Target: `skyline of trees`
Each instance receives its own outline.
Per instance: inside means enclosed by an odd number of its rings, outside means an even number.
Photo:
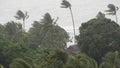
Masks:
[[[22,22],[10,21],[3,25],[0,24],[0,68],[48,68],[119,68],[120,66],[120,25],[118,24],[117,17],[116,17],[116,21],[112,21],[111,19],[106,18],[104,13],[100,12],[98,14],[95,18],[93,18],[86,22],[81,24],[79,31],[80,34],[76,36],[75,33],[75,25],[72,12],[71,5],[67,0],[63,0],[62,3],[62,7],[64,8],[68,8],[70,9],[73,25],[73,32],[75,37],[77,41],[77,45],[75,46],[79,46],[80,52],[75,54],[76,55],[71,55],[67,53],[67,42],[69,42],[70,41],[68,33],[61,27],[56,23],[59,19],[59,17],[55,18],[51,18],[53,17],[48,13],[44,14],[43,18],[39,21],[34,20],[32,27],[27,32],[25,29],[25,24],[26,18],[27,20],[29,16],[27,12],[22,12],[24,11],[18,10],[15,17],[16,18]],[[112,11],[112,14],[116,15],[117,11],[115,10],[110,10],[112,9],[106,11]],[[112,7],[116,8],[113,4]],[[75,44],[75,39],[74,42]]]

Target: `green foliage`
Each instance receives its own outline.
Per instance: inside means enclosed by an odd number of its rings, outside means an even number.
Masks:
[[[36,21],[34,22],[33,27],[29,30],[29,34],[30,40],[37,46],[34,46],[38,48],[39,45],[40,47],[41,48],[62,48],[63,49],[66,45],[67,40],[68,42],[69,37],[66,31],[62,28],[55,23],[57,22],[54,22],[54,21],[51,17],[49,13],[46,13],[44,17],[41,21],[42,22]]]
[[[74,57],[70,57],[66,66],[66,68],[98,68],[97,62],[93,59],[84,54],[81,53],[79,54]]]
[[[80,30],[80,34],[76,37],[78,42],[78,45],[81,51],[85,53],[89,56],[95,59],[99,62],[101,61],[101,57],[103,57],[107,52],[112,51],[120,50],[119,43],[120,45],[120,26],[113,21],[112,21],[109,19],[103,18],[105,19],[93,19],[85,23],[83,23],[79,30]]]
[[[27,62],[22,59],[16,59],[10,64],[10,68],[31,68],[31,67]]]
[[[62,50],[56,49],[42,49],[44,50],[39,50],[35,52],[32,54],[31,53],[31,58],[29,55],[26,59],[26,61],[29,62],[30,66],[31,64],[33,68],[64,68],[64,66],[67,61],[68,55],[66,54],[67,53]]]
[[[117,51],[113,52],[111,52],[107,53],[103,59],[103,61],[100,65],[100,68],[120,68],[120,53]]]
[[[12,42],[18,42],[20,40],[21,36],[22,29],[21,28],[22,25],[19,23],[17,23],[13,21],[6,23],[4,27],[4,32],[5,38],[11,41]]]

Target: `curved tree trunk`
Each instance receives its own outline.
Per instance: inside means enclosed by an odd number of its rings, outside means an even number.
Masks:
[[[71,17],[72,17],[73,27],[74,35],[73,42],[75,45],[75,25],[73,15],[71,7],[68,9],[70,9]]]

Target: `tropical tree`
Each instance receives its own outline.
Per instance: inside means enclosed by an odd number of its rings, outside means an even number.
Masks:
[[[109,13],[106,14],[111,15],[115,15],[116,21],[116,23],[118,23],[117,12],[119,9],[118,7],[113,4],[109,4],[108,7],[109,9],[105,11]]]
[[[18,10],[16,14],[16,16],[13,16],[18,20],[22,20],[23,21],[22,30],[25,30],[25,20],[29,18],[28,12],[25,12],[25,13],[20,10]]]
[[[97,18],[97,19],[95,18],[93,19],[92,19],[85,23],[82,23],[81,27],[79,28],[80,32],[80,33],[76,38],[78,42],[78,45],[80,49],[80,51],[85,53],[89,56],[93,58],[99,63],[101,62],[101,59],[107,52],[112,51],[116,51],[116,50],[120,51],[119,43],[120,41],[119,42],[120,38],[120,27],[116,22],[112,21],[109,19],[105,18],[101,19]]]
[[[64,68],[64,64],[65,65],[67,61],[68,55],[64,50],[58,49],[54,49],[44,48],[46,49],[42,48],[44,49],[40,49],[34,52],[34,56],[32,53],[31,56],[27,56],[30,58],[26,58],[26,61],[34,68]]]
[[[69,8],[71,14],[73,26],[74,38],[73,37],[74,41],[73,41],[75,45],[75,26],[74,19],[72,11],[71,5],[67,0],[63,0],[61,4],[62,5],[61,8]]]
[[[100,68],[120,68],[120,53],[117,51],[113,52],[111,52],[107,53],[103,59],[103,61],[100,65]]]
[[[6,23],[4,27],[4,32],[5,38],[11,41],[12,42],[18,42],[20,39],[22,30],[21,27],[22,25],[19,23],[17,23],[13,21]]]
[[[66,45],[67,40],[68,42],[69,37],[66,31],[62,28],[56,24],[57,20],[56,18],[56,20],[52,19],[52,18],[49,13],[47,13],[43,16],[45,17],[39,22],[40,21],[35,21],[32,28],[31,27],[29,31],[30,39],[33,43],[36,43],[34,44],[41,47],[39,48],[64,48]]]

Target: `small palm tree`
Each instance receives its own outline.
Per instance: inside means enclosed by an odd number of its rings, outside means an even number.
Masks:
[[[71,7],[71,5],[67,0],[63,0],[61,4],[62,5],[61,8],[69,8],[71,14],[73,25],[74,37],[74,45],[75,43],[75,25],[73,15]]]
[[[108,15],[115,15],[116,21],[116,23],[118,23],[117,12],[119,9],[118,7],[112,4],[109,4],[108,7],[109,9],[105,11],[108,12]]]
[[[25,20],[29,18],[29,16],[27,12],[25,12],[25,13],[20,10],[18,10],[16,14],[16,16],[13,16],[18,20],[22,20],[23,21],[23,25],[22,29],[25,30]]]

